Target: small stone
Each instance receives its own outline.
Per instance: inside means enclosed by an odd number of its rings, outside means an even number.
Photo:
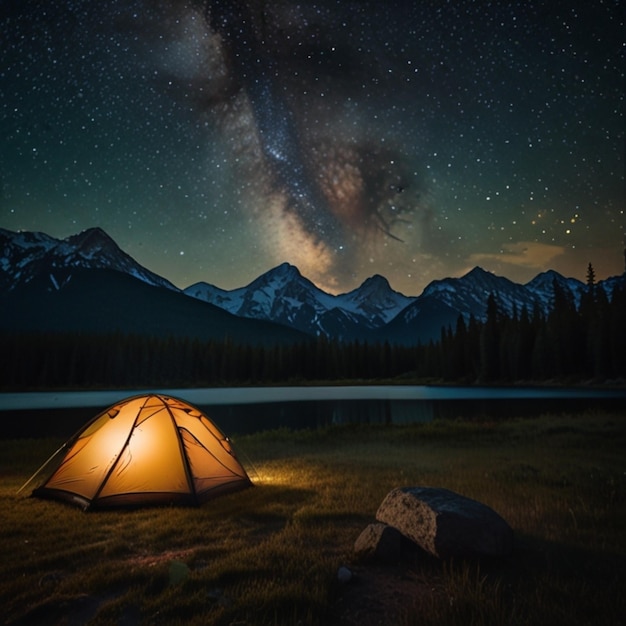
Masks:
[[[337,574],[337,578],[340,583],[345,584],[351,581],[353,575],[352,574],[351,570],[344,566],[341,566],[338,570]]]
[[[384,523],[379,522],[370,524],[364,529],[355,542],[354,549],[357,556],[364,559],[374,559],[385,562],[392,562],[399,561],[407,552],[406,548],[409,541],[395,528]]]

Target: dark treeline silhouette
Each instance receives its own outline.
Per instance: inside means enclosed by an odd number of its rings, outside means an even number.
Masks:
[[[456,326],[443,328],[440,340],[408,347],[386,343],[342,342],[321,338],[291,345],[269,347],[238,344],[231,340],[205,342],[191,339],[150,337],[124,334],[14,334],[1,336],[2,389],[127,387],[208,386],[228,384],[258,384],[320,380],[370,380],[403,377],[407,380],[439,380],[463,383],[493,383],[522,381],[610,379],[626,377],[626,288],[617,287],[610,298],[596,285],[590,265],[586,291],[579,304],[555,282],[553,304],[549,313],[523,308],[511,315],[504,313],[496,293],[488,296],[485,321],[459,316]]]
[[[418,376],[435,375],[449,381],[483,382],[545,381],[550,379],[573,380],[622,378],[626,376],[626,289],[618,285],[609,300],[604,289],[597,287],[593,281],[593,271],[590,265],[587,289],[577,307],[572,294],[553,283],[554,296],[552,309],[545,315],[537,305],[531,312],[525,308],[508,315],[503,313],[496,294],[491,294],[487,301],[485,322],[479,322],[470,316],[468,323],[460,316],[455,328],[444,328],[440,340],[426,347],[418,364]]]
[[[204,342],[186,338],[152,338],[136,335],[116,334],[112,335],[44,334],[27,333],[2,336],[3,389],[159,386],[208,386],[224,384],[253,384],[313,380],[392,378],[414,369],[418,349],[356,342],[342,343],[320,339],[295,344],[271,347],[240,345],[229,340]]]

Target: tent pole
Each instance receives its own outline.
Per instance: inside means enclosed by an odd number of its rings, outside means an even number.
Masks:
[[[196,490],[191,469],[180,430],[169,404],[164,402],[164,405],[170,418],[172,426],[173,426],[185,472],[188,486],[190,491],[193,496],[194,503],[197,507],[200,504]]]
[[[17,492],[16,495],[18,495],[27,487],[52,460],[64,450],[74,445],[74,444],[79,438],[82,433],[105,414],[107,413],[109,409],[105,409],[90,420],[71,436],[57,451],[52,454],[26,482]]]
[[[90,500],[87,509],[91,507],[92,503],[96,501],[120,460],[122,454],[128,445],[134,431],[138,417],[141,415],[141,412],[154,394],[147,394],[145,398],[140,410],[136,414],[123,445],[121,446],[117,455],[99,485],[96,491]],[[134,399],[134,397],[129,399],[129,401]],[[135,396],[139,398],[142,396]]]

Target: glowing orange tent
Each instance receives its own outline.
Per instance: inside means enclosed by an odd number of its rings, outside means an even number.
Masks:
[[[48,478],[32,492],[34,496],[64,500],[86,509],[94,509],[162,504],[183,504],[198,505],[218,495],[250,486],[252,482],[236,457],[227,438],[201,411],[181,400],[163,395],[151,394],[125,399],[99,414],[61,448],[35,475],[27,484],[54,468]]]

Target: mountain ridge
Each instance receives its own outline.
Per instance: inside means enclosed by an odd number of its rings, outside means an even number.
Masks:
[[[266,322],[311,337],[323,336],[341,340],[386,341],[407,344],[439,338],[442,326],[454,325],[459,316],[484,320],[488,295],[494,293],[502,310],[510,315],[526,306],[529,311],[538,305],[545,313],[553,303],[553,283],[569,293],[577,305],[588,287],[579,280],[565,277],[553,270],[544,271],[524,285],[476,267],[462,277],[450,277],[432,281],[419,296],[407,296],[392,289],[387,279],[380,275],[370,276],[356,289],[337,295],[326,293],[301,274],[298,268],[285,262],[259,276],[246,286],[229,290],[201,281],[181,290],[164,278],[143,267],[121,249],[107,233],[99,228],[92,228],[60,240],[38,232],[14,232],[0,228],[0,291],[6,307],[13,296],[27,294],[35,308],[37,298],[53,292],[65,293],[78,271],[83,289],[96,289],[88,284],[88,276],[103,278],[102,271],[116,272],[176,296],[177,309],[197,312],[190,301],[198,301],[213,308],[207,310],[207,325],[216,308],[242,320]],[[108,297],[115,299],[116,288],[127,294],[126,280],[116,281],[107,274]],[[626,280],[626,274],[596,283],[610,293],[615,285]],[[172,299],[157,291],[148,295],[158,310],[160,300],[172,307]],[[176,323],[176,318],[164,316],[163,328]],[[198,320],[195,326],[197,335],[207,336]],[[186,322],[182,317],[179,323],[183,327]],[[159,326],[155,318],[153,327]]]
[[[374,276],[367,279],[356,289],[344,294],[334,295],[325,292],[301,274],[297,267],[283,263],[258,277],[247,286],[228,291],[204,282],[196,283],[182,291],[188,295],[217,305],[234,314],[245,317],[269,319],[293,326],[314,335],[325,334],[340,335],[344,338],[353,337],[357,327],[378,328],[389,321],[414,299],[391,289],[387,279],[381,276]],[[336,327],[341,327],[342,331],[338,332]]]
[[[0,259],[0,290],[5,289],[10,291],[19,285],[28,283],[36,276],[46,271],[53,272],[82,267],[89,269],[112,269],[133,275],[146,283],[176,291],[181,291],[169,281],[137,263],[131,256],[124,252],[106,232],[97,226],[62,239],[56,239],[44,233],[23,231],[14,232],[0,227],[0,244],[2,248],[2,255]],[[10,266],[19,267],[21,271],[10,274]],[[57,289],[59,281],[51,277],[51,284]]]

